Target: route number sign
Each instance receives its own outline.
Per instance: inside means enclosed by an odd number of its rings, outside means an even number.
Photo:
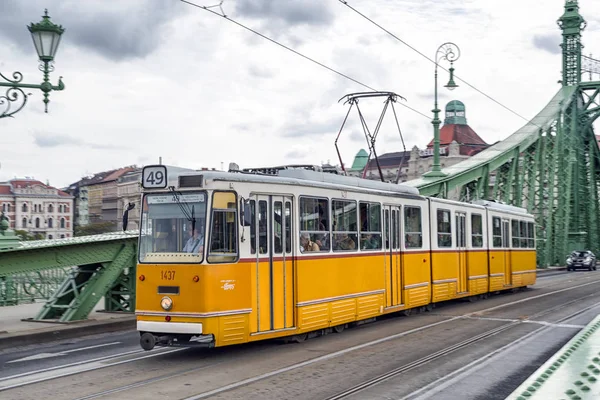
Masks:
[[[142,173],[142,184],[143,188],[148,189],[167,188],[167,171],[166,166],[162,165],[153,165],[144,167]]]

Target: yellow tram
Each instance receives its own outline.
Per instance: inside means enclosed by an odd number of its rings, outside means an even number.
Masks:
[[[281,168],[273,175],[242,172],[198,171],[155,165],[145,167],[142,176],[143,195],[137,272],[136,315],[143,349],[149,350],[156,346],[222,346],[272,338],[303,340],[309,333],[332,329],[340,331],[346,326],[389,313],[429,306],[433,303],[532,285],[536,280],[534,218],[523,209],[492,202],[466,203],[420,196],[416,188],[331,174],[300,168]]]

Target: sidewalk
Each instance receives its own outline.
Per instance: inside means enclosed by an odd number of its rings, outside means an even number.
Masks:
[[[105,307],[102,299],[90,314],[87,320],[64,323],[53,321],[30,321],[26,319],[33,319],[42,308],[44,302],[40,302],[13,306],[0,307],[0,350],[5,348],[79,337],[85,335],[99,334],[100,333],[135,329],[135,316],[131,313],[111,313],[97,312]]]

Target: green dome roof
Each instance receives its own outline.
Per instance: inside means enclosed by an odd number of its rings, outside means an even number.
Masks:
[[[446,106],[446,112],[451,111],[465,111],[465,104],[458,100],[451,100]]]
[[[466,116],[466,109],[464,103],[458,100],[453,100],[446,104],[445,113],[445,117],[444,124],[467,125]]]

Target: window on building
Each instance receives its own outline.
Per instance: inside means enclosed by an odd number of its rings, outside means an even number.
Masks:
[[[49,205],[48,206],[48,213],[53,213],[53,205],[51,204]]]
[[[27,205],[25,202],[22,206],[22,212],[27,212]]]
[[[361,249],[382,249],[382,236],[381,213],[381,204],[375,203],[360,202],[359,206],[360,208],[360,224],[361,240],[360,245]]]
[[[40,228],[40,220],[41,219],[37,218],[35,220],[35,226],[36,228]]]
[[[471,234],[472,242],[472,247],[477,248],[483,247],[483,238],[482,217],[480,214],[471,214],[471,222],[472,236]]]
[[[48,220],[48,226],[49,228],[53,228],[53,220],[54,219],[50,218]]]
[[[355,201],[336,200],[332,200],[332,225],[333,237],[332,239],[334,251],[341,251],[356,250],[358,237],[357,226],[357,206]]]
[[[423,244],[422,239],[422,232],[421,211],[421,207],[416,207],[406,206],[405,209],[405,248],[421,248]]]
[[[497,248],[501,248],[502,246],[502,234],[501,221],[499,217],[493,217],[492,223],[493,227],[492,235],[493,237],[493,247]]]
[[[22,226],[23,228],[27,228],[27,218],[23,218],[22,221]]]
[[[61,218],[60,223],[60,228],[65,228],[65,219],[63,218]]]
[[[66,235],[62,234],[60,236],[61,239],[65,238],[65,236]]]
[[[48,237],[48,239],[53,239],[53,235],[49,234]]]
[[[301,237],[308,237],[308,239],[319,247],[319,251],[329,251],[330,247],[329,216],[329,208],[328,199],[320,198],[314,198],[300,197],[300,233]],[[307,249],[307,251],[314,251],[315,247],[313,245],[311,249]]]
[[[5,212],[6,212],[6,204],[3,204],[2,207],[2,211]]]
[[[452,247],[452,237],[451,224],[450,211],[446,210],[439,209],[437,212],[437,219],[438,241],[438,247]]]
[[[7,204],[7,212],[11,212],[11,205],[9,204]]]

